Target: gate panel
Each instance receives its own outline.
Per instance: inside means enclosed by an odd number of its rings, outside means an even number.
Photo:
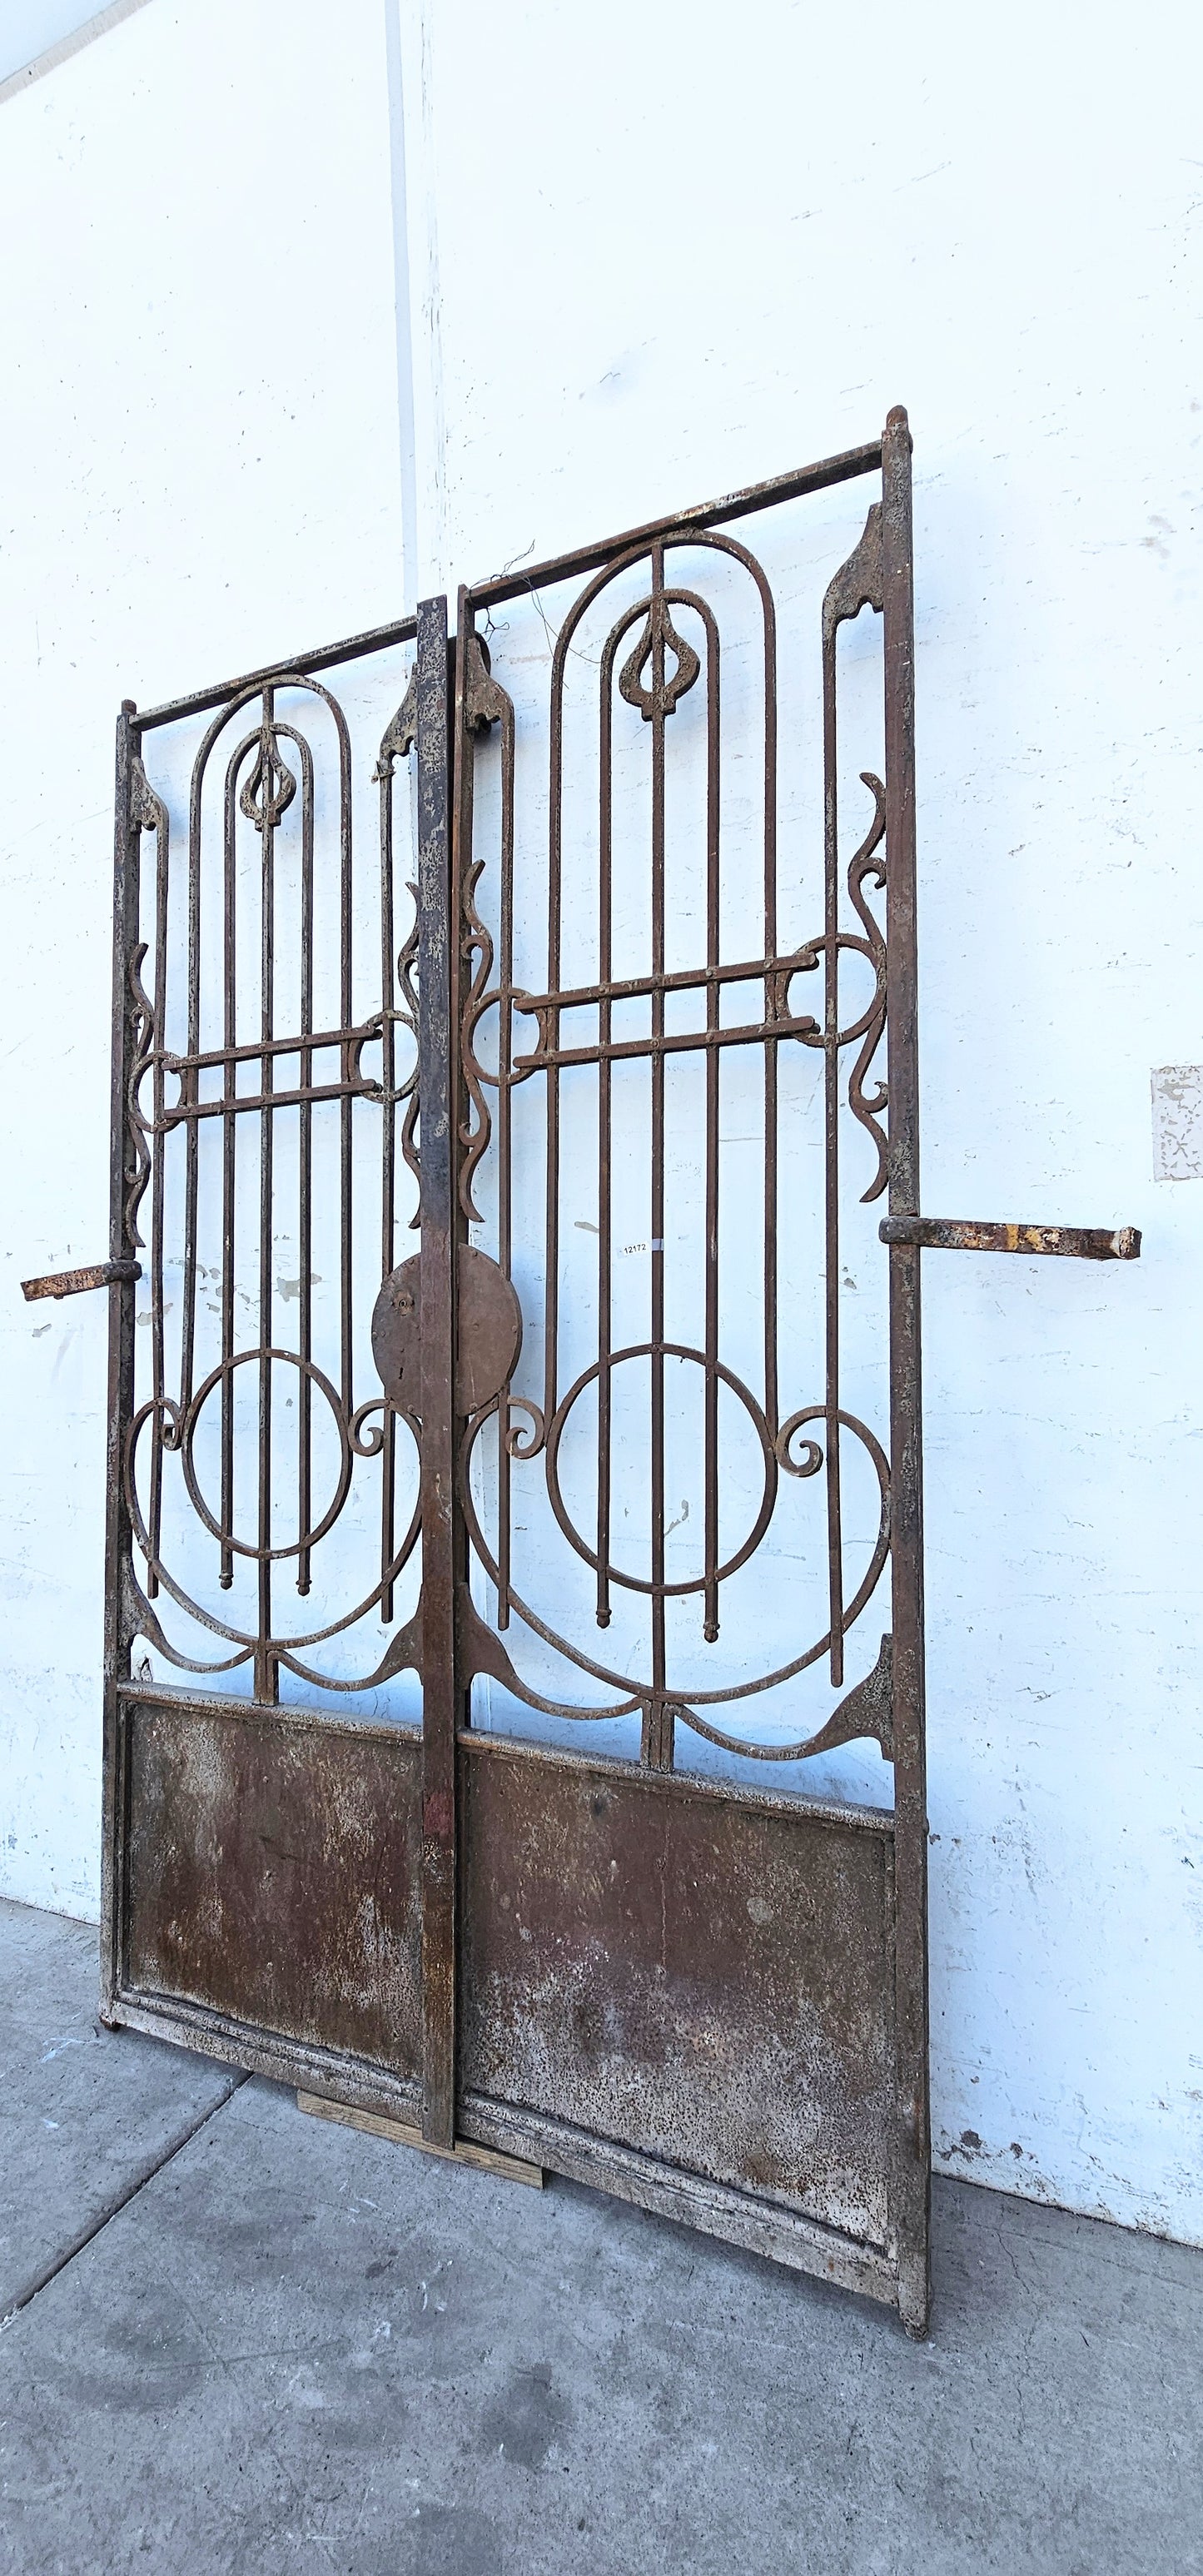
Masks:
[[[913,1246],[877,1247],[875,1218],[858,1220],[856,1257],[883,1285],[875,1424],[846,1398],[851,1200],[918,1208],[909,436],[900,413],[871,451],[460,596],[456,666],[454,902],[461,964],[457,1315],[458,1503],[470,1549],[456,1616],[456,1693],[476,1682],[459,1764],[461,2118],[620,2190],[653,2171],[701,2226],[715,2226],[716,2189],[786,2258],[874,2284],[919,2332],[927,2321],[928,2156],[918,1271]],[[882,483],[850,555],[831,564],[812,633],[821,802],[809,812],[792,762],[805,660],[759,553],[727,525],[836,482],[879,472]],[[805,1795],[767,1801],[712,1774],[803,1763],[860,1740],[894,1766],[894,1808],[857,1814]],[[845,819],[839,637],[864,608],[882,622],[876,718],[861,694],[860,819]],[[546,698],[510,699],[499,610],[529,587],[548,638]],[[817,1224],[800,1232],[793,1201],[817,1166],[800,1140],[809,1099],[820,1161]],[[760,1147],[760,1183],[731,1226],[732,1145]],[[595,1764],[589,1730],[617,1746],[634,1720],[628,1773]],[[522,1740],[550,1723],[580,1749],[553,1759]],[[712,1768],[705,1785],[676,1769],[702,1756]],[[890,1562],[893,1616],[877,1607]]]
[[[371,2109],[402,2109],[441,2148],[463,2135],[519,2152],[894,2303],[917,2332],[927,2318],[926,1933],[918,1340],[917,1171],[909,440],[902,414],[871,447],[461,596],[450,662],[444,599],[397,627],[149,713],[124,709],[118,739],[106,1700],[106,2013]],[[728,525],[850,480],[881,475],[861,536],[832,550],[814,624],[800,644],[759,556]],[[838,636],[865,608],[885,645],[866,745],[854,827],[844,815]],[[540,710],[515,713],[491,612],[568,582]],[[749,1787],[858,1742],[895,1773],[893,1810]],[[848,1352],[848,1214],[857,1197],[890,1313],[873,1360]],[[416,747],[416,921],[401,900],[399,763]],[[799,1220],[802,1109],[817,1108],[817,1217]],[[731,1224],[730,1147],[759,1155],[755,1213]],[[369,672],[400,643],[416,643],[387,700],[371,717]],[[818,795],[787,766],[812,705]],[[518,1740],[514,1715],[574,1737],[572,1753]],[[889,1186],[890,1252],[876,1249],[876,1202]],[[741,644],[728,623],[739,584],[753,623]],[[591,694],[587,753],[572,705],[582,677]]]
[[[106,1657],[105,2007],[107,2015],[412,2117],[422,2076],[420,1736],[416,1733],[421,1545],[417,1401],[387,1395],[372,1357],[376,1291],[417,1223],[417,945],[406,756],[414,738],[410,621],[158,709],[123,709],[118,738],[115,943],[109,1503]]]

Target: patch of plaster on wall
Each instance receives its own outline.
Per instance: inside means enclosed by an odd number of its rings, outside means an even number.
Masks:
[[[1203,1065],[1174,1065],[1151,1069],[1154,1179],[1176,1181],[1203,1177]]]

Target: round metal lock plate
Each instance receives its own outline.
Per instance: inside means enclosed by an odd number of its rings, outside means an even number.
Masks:
[[[496,1396],[516,1369],[522,1342],[522,1318],[516,1291],[493,1258],[470,1244],[458,1253],[457,1408],[463,1415],[473,1413]],[[421,1396],[419,1316],[420,1255],[413,1255],[385,1278],[374,1308],[371,1333],[373,1357],[387,1396],[407,1413],[419,1415]]]
[[[512,1376],[520,1355],[522,1340],[522,1315],[514,1287],[494,1258],[470,1244],[459,1251],[458,1264],[457,1398],[458,1410],[468,1415],[492,1400]]]
[[[371,1336],[373,1359],[387,1397],[403,1411],[417,1417],[421,1395],[419,1316],[420,1255],[414,1254],[385,1277],[377,1297],[372,1315]]]

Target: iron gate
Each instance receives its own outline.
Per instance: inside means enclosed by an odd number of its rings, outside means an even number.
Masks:
[[[1130,1257],[1135,1235],[933,1222],[919,1217],[910,432],[895,410],[880,442],[460,595],[453,639],[443,598],[393,627],[118,723],[111,1261],[31,1290],[111,1284],[105,1766],[105,2016],[284,2078],[313,2099],[574,2176],[894,2304],[916,2334],[928,2320],[928,2115],[919,1250],[924,1243]],[[786,637],[765,565],[731,528],[862,476],[881,479],[858,542],[825,582],[817,631]],[[839,631],[868,608],[881,641],[872,696],[853,690],[854,726],[881,735],[847,834]],[[893,1768],[893,1803],[759,1787],[760,1778],[861,1742]],[[879,1329],[846,1358],[850,1206],[890,1248]],[[371,756],[380,837],[369,906],[353,812]],[[812,700],[821,833],[787,756]],[[364,751],[368,675],[397,670],[396,713]],[[542,621],[548,648],[507,658],[503,608]],[[876,1427],[847,1403],[847,1368],[882,1399]],[[412,752],[417,881],[403,894]],[[170,749],[208,718],[188,772]]]

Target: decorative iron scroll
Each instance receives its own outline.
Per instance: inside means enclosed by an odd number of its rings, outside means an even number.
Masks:
[[[875,1433],[840,1405],[839,1282],[840,1115],[844,1100],[875,1149],[864,1200],[879,1196],[888,1171],[887,1086],[873,1074],[886,1023],[886,936],[869,899],[886,886],[885,789],[873,772],[862,772],[874,814],[841,882],[837,804],[836,637],[841,622],[883,605],[881,511],[872,509],[859,544],[829,585],[822,609],[825,917],[813,940],[783,952],[777,930],[777,623],[768,576],[750,550],[717,529],[689,527],[617,553],[587,582],[560,625],[551,666],[547,974],[542,991],[516,985],[513,968],[515,714],[472,635],[463,646],[477,680],[467,730],[501,723],[499,960],[476,903],[484,864],[464,832],[460,896],[465,967],[460,1064],[471,1116],[463,1131],[462,1208],[475,1219],[474,1177],[494,1140],[488,1095],[495,1093],[499,1263],[508,1279],[513,1258],[513,1094],[538,1075],[546,1086],[543,1381],[536,1401],[505,1388],[465,1425],[458,1492],[474,1552],[495,1589],[499,1632],[515,1617],[577,1670],[619,1695],[597,1707],[541,1696],[521,1678],[506,1647],[471,1613],[473,1668],[490,1672],[533,1708],[588,1720],[642,1711],[644,1764],[671,1768],[677,1721],[722,1747],[764,1759],[795,1759],[864,1733],[891,1752],[888,1637],[873,1671],[815,1736],[782,1747],[728,1734],[703,1712],[768,1691],[826,1658],[835,1687],[844,1681],[844,1637],[873,1597],[889,1551],[889,1462]],[[668,1668],[667,1603],[698,1594],[706,1643],[719,1637],[721,1587],[752,1557],[772,1522],[781,1477],[825,1476],[829,1613],[827,1631],[774,1670],[708,1691],[680,1692]],[[763,662],[763,939],[759,955],[724,957],[720,916],[720,640],[716,612],[701,591],[668,583],[669,553],[707,548],[743,569],[756,592]],[[792,1042],[822,1052],[825,1064],[825,1337],[823,1394],[782,1417],[778,1264],[779,1047]],[[718,1205],[720,1065],[728,1048],[757,1049],[763,1060],[764,1147],[763,1379],[754,1390],[721,1357]],[[613,582],[646,561],[648,588],[616,617],[600,653],[597,716],[600,760],[598,973],[591,984],[563,982],[565,674],[585,615]],[[565,1544],[594,1571],[596,1625],[608,1627],[617,1588],[644,1595],[651,1606],[650,1669],[622,1673],[553,1627],[514,1587],[511,1552],[513,1473],[536,1462]],[[665,1337],[665,1078],[668,1058],[691,1050],[705,1056],[704,1338],[697,1348]],[[564,1389],[560,1382],[561,1078],[568,1067],[593,1068],[597,1102],[598,1354]],[[687,971],[667,968],[665,724],[695,687],[705,698],[705,958]],[[626,1059],[648,1064],[651,1102],[650,1288],[647,1337],[613,1346],[613,1066]],[[651,938],[647,973],[616,978],[613,959],[613,725],[615,691],[649,726]],[[665,1366],[670,1360],[698,1369],[703,1410],[703,1570],[690,1580],[670,1580],[665,1551]],[[632,1361],[650,1369],[651,1565],[646,1577],[619,1568],[612,1541],[614,1373]],[[741,1404],[761,1451],[763,1489],[742,1544],[723,1561],[719,1544],[719,1388]],[[845,1600],[840,1434],[861,1444],[877,1480],[880,1517],[870,1562],[851,1600]],[[558,1457],[569,1420],[586,1391],[597,1400],[596,1516],[587,1530],[576,1526],[562,1491]],[[491,1547],[473,1496],[472,1457],[487,1421],[498,1419],[497,1539]],[[858,1017],[841,1020],[838,971],[845,956],[863,960],[873,989]],[[733,1027],[721,1017],[726,987],[760,985],[761,1013]],[[679,1028],[669,1016],[669,997],[691,991],[704,998],[705,1027]],[[619,1006],[644,1001],[651,1027],[637,1037],[619,1033]],[[572,1043],[563,1019],[588,1007],[595,1014],[596,1038]],[[804,1008],[797,980],[823,972],[822,1017]],[[482,1022],[497,1012],[497,1070],[482,1061]],[[681,610],[698,619],[705,645],[699,654],[677,627]]]
[[[149,783],[141,756],[131,762],[129,828],[155,837],[153,966],[147,991],[144,941],[129,957],[126,1229],[131,1242],[149,1188],[150,1391],[127,1424],[122,1465],[125,1511],[146,1574],[126,1568],[126,1622],[177,1669],[211,1676],[252,1664],[256,1697],[275,1699],[280,1667],[330,1690],[368,1689],[409,1660],[403,1631],[373,1673],[351,1680],[315,1669],[304,1657],[371,1614],[392,1622],[395,1584],[419,1542],[417,1505],[397,1533],[397,1405],[355,1385],[352,1247],[357,1192],[356,1103],[380,1115],[380,1245],[385,1274],[395,1262],[397,1125],[404,1162],[417,1171],[417,1072],[397,1082],[397,1028],[417,1036],[417,920],[394,953],[393,771],[413,745],[412,688],[385,732],[375,773],[380,789],[380,1009],[356,1022],[353,1011],[352,743],[342,707],[317,679],[285,670],[232,692],[209,722],[191,773],[186,886],[172,885],[168,805]],[[311,1590],[314,1555],[343,1513],[360,1460],[381,1460],[379,1578],[345,1614],[306,1634],[285,1630],[276,1616],[277,1569],[288,1569],[302,1598]],[[332,802],[337,818],[337,1018],[328,1026],[315,1020],[317,764],[309,735],[278,711],[284,694],[305,693],[327,713],[338,748]],[[234,1625],[195,1597],[163,1554],[166,1474],[177,1473],[195,1519],[212,1540],[219,1588],[230,1589],[239,1560],[256,1569],[256,1624]],[[337,1117],[338,1317],[334,1365],[318,1365],[314,1333],[315,1115]],[[294,1221],[299,1255],[295,1344],[279,1331],[272,1263],[280,1213],[279,1120],[286,1112],[296,1124]],[[249,1339],[240,1323],[238,1131],[253,1120],[258,1144],[257,1300]],[[238,818],[258,836],[258,978],[249,995],[239,989]],[[297,1422],[293,1534],[279,1536],[279,1444],[273,1435],[273,1383],[289,1374]],[[219,1260],[207,1265],[199,1131],[209,1119],[221,1122]],[[276,914],[284,864],[300,931],[291,1002],[279,1016]],[[169,1212],[177,1210],[182,1291],[178,1374],[169,1381],[164,1340]],[[212,757],[244,706],[253,719],[225,758],[220,846],[210,849],[205,788]],[[204,1661],[186,1652],[164,1623],[163,1596],[230,1650]],[[239,1373],[250,1372],[258,1393],[258,1435],[250,1462],[234,1432]],[[332,1425],[337,1465],[330,1492],[314,1495],[315,1403]],[[217,1414],[218,1492],[207,1492],[196,1452],[209,1407]],[[218,1357],[202,1370],[200,1310],[211,1311],[215,1279]],[[236,1508],[250,1465],[252,1535],[241,1534]],[[169,925],[183,923],[186,952],[180,991]],[[380,1047],[380,1078],[364,1066],[367,1048]],[[202,1045],[204,1026],[220,1021],[221,1043]],[[170,1028],[186,1032],[183,1048],[166,1043]],[[295,806],[286,850],[279,834]]]

